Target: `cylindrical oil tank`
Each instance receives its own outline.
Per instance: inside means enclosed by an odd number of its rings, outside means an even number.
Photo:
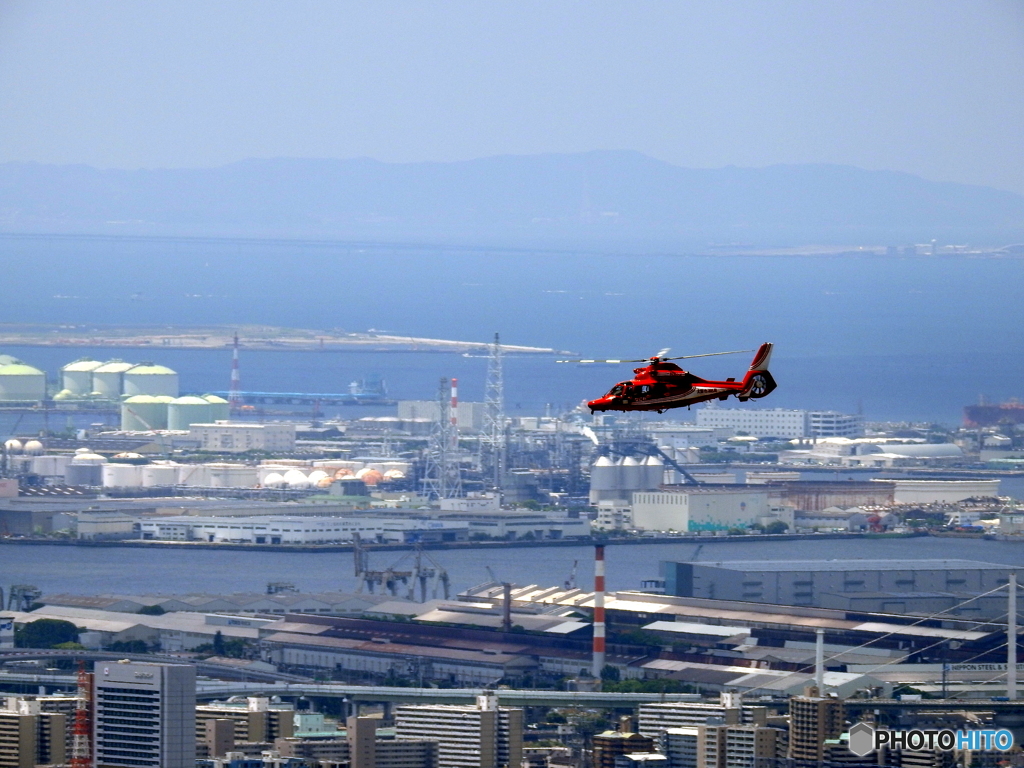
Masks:
[[[213,406],[201,397],[193,396],[185,396],[176,398],[168,404],[168,430],[188,430],[191,424],[198,423],[209,423],[213,421],[211,416]]]
[[[85,396],[94,391],[93,382],[93,372],[104,363],[87,358],[83,358],[66,365],[61,369],[62,383],[62,389],[67,391],[72,395]]]
[[[46,385],[45,374],[40,370],[24,363],[16,363],[0,367],[0,401],[13,402],[38,402],[44,400],[46,395]]]
[[[123,392],[123,379],[125,372],[131,369],[135,365],[119,360],[111,360],[94,369],[92,373],[92,380],[93,394],[109,399],[119,399]]]
[[[121,401],[121,430],[126,431],[146,431],[167,429],[168,423],[168,404],[163,399],[149,395],[136,395]]]
[[[236,488],[246,488],[256,486],[258,477],[256,467],[249,466],[242,464],[222,462],[207,464],[209,475],[209,485],[213,487]]]
[[[623,490],[631,491],[643,489],[644,485],[644,470],[641,462],[631,456],[626,456],[619,467],[622,486]]]
[[[33,457],[31,463],[31,470],[33,474],[39,475],[45,477],[53,477],[64,476],[68,465],[72,457],[67,455],[43,455]]]
[[[103,476],[102,469],[107,460],[102,456],[88,452],[77,453],[68,465],[65,474],[65,483],[72,486],[102,486]]]
[[[655,490],[664,483],[664,463],[660,457],[652,455],[647,457],[644,463],[645,483],[644,490]]]
[[[179,397],[179,383],[178,374],[170,368],[149,362],[143,362],[127,370],[123,376],[123,393],[128,396],[142,395]]]
[[[201,487],[208,487],[210,484],[210,473],[208,465],[204,464],[183,464],[178,467],[178,483],[181,485]]]
[[[166,462],[168,463],[156,463],[142,466],[141,482],[143,487],[151,488],[154,487],[170,487],[178,484],[178,474],[179,466],[175,463]]]
[[[215,395],[207,394],[202,397],[212,406],[211,411],[211,421],[226,420],[230,420],[230,407],[229,402],[225,399]]]
[[[136,488],[142,486],[142,466],[135,464],[110,462],[102,466],[102,485],[106,488]]]

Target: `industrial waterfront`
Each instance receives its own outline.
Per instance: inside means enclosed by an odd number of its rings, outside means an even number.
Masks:
[[[7,583],[32,583],[46,592],[71,592],[81,594],[176,594],[262,591],[268,581],[290,581],[304,592],[355,591],[352,553],[241,552],[236,550],[147,549],[9,545],[0,547],[0,572]],[[758,537],[757,541],[708,542],[698,554],[698,561],[722,560],[939,559],[957,558],[1024,566],[1024,543],[936,537],[779,541]],[[565,582],[575,562],[579,563],[580,583],[589,581],[593,547],[581,544],[574,547],[452,550],[436,551],[433,556],[447,568],[455,592],[488,581],[488,565],[502,579],[521,584],[557,585]],[[609,545],[607,552],[608,586],[615,590],[640,590],[641,580],[657,578],[659,560],[689,560],[700,546],[689,542],[681,544],[630,545],[626,543]],[[401,556],[396,551],[371,554],[375,567],[384,567]]]

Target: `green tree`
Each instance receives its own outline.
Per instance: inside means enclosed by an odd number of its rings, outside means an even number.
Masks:
[[[215,656],[223,656],[226,650],[224,638],[222,632],[218,630],[215,634],[213,640],[213,651]]]
[[[789,530],[789,526],[784,522],[779,519],[768,524],[765,528],[765,532],[769,534],[781,534],[786,532]]]
[[[29,648],[50,649],[64,643],[78,643],[79,630],[72,622],[56,619],[39,619],[26,624],[16,631],[15,640],[15,646],[23,648]]]
[[[167,612],[159,605],[154,604],[142,607],[137,614],[158,616],[163,615]]]

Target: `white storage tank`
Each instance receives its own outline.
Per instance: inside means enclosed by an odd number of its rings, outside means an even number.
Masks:
[[[168,399],[149,395],[136,395],[121,401],[121,430],[126,431],[146,431],[167,429],[168,423]]]
[[[643,490],[655,490],[664,483],[665,465],[661,458],[655,455],[650,455],[644,462],[645,480],[646,484]]]
[[[87,358],[83,358],[66,365],[61,369],[62,383],[62,390],[66,391],[71,396],[86,396],[94,391],[93,380],[93,372],[104,363]]]
[[[102,466],[102,484],[104,488],[137,488],[142,486],[142,469],[141,465],[122,463],[107,463]]]
[[[621,482],[621,490],[632,491],[643,489],[645,484],[644,471],[642,463],[632,456],[626,456],[619,467]]]
[[[201,487],[208,487],[210,484],[210,473],[208,465],[204,464],[181,464],[178,468],[178,483],[181,485]]]
[[[209,485],[213,487],[234,488],[250,488],[256,486],[258,476],[256,467],[236,463],[218,462],[207,465],[209,476]]]
[[[142,486],[147,488],[160,487],[170,487],[178,484],[178,477],[179,465],[172,462],[161,462],[142,466],[141,478]]]
[[[297,469],[292,468],[288,470],[284,475],[283,479],[289,488],[294,489],[304,489],[309,488],[310,484],[309,480],[305,474]]]
[[[38,402],[44,400],[46,396],[46,381],[45,374],[40,370],[24,363],[19,362],[0,367],[0,401],[11,402]]]
[[[168,405],[168,430],[188,430],[191,424],[198,423],[209,423],[213,421],[212,415],[213,405],[201,397],[193,396],[184,396],[173,399]]]
[[[590,486],[593,491],[602,491],[613,490],[617,488],[617,469],[614,460],[607,456],[601,455],[591,466]]]
[[[125,372],[131,369],[135,365],[119,360],[111,360],[94,369],[92,373],[92,382],[93,390],[92,394],[109,399],[119,399],[123,392],[123,379]]]
[[[31,473],[45,477],[63,477],[70,462],[72,457],[67,455],[44,455],[33,457],[31,461]]]
[[[74,486],[103,486],[103,476],[102,469],[107,461],[103,456],[89,452],[86,448],[83,452],[77,452],[68,465],[64,475],[66,484]]]
[[[149,362],[143,362],[127,370],[123,376],[123,394],[130,396],[141,395],[179,397],[179,377],[175,371],[167,367]]]
[[[19,454],[23,451],[23,446],[22,442],[13,438],[7,440],[4,444],[4,448],[8,454]]]
[[[267,488],[285,488],[286,482],[283,476],[276,472],[269,472],[263,479],[261,484]]]
[[[317,469],[309,474],[307,480],[310,486],[320,487],[321,482],[329,477],[325,471]]]
[[[211,421],[226,420],[230,420],[230,405],[228,400],[212,394],[203,395],[203,399],[207,401],[211,406]]]

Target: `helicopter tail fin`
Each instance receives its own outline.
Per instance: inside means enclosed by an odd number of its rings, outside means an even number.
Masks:
[[[773,344],[766,342],[761,345],[757,351],[750,365],[749,370],[751,372],[768,370],[773,349]]]
[[[773,348],[773,343],[763,343],[757,351],[743,380],[743,390],[737,396],[742,402],[752,398],[756,399],[764,397],[774,390],[777,385],[768,369]]]

